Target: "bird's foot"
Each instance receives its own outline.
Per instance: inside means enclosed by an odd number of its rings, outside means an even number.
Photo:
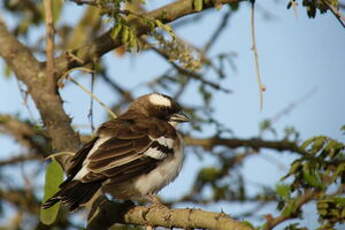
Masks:
[[[164,208],[168,208],[167,206],[163,204],[157,196],[153,194],[148,194],[147,196],[146,194],[146,199],[151,203],[150,207]]]

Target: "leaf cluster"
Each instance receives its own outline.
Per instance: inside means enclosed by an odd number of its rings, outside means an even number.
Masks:
[[[302,4],[306,9],[306,10],[308,17],[312,18],[316,18],[315,17],[318,9],[320,13],[321,14],[322,14],[326,13],[329,9],[330,6],[335,7],[333,8],[338,9],[339,5],[339,4],[338,0],[302,0]],[[289,9],[294,5],[296,5],[296,0],[290,0],[287,6],[287,9]]]
[[[317,136],[307,140],[299,147],[305,151],[305,154],[293,162],[287,175],[281,179],[285,180],[289,178],[293,181],[288,184],[280,184],[276,187],[276,191],[280,198],[277,209],[281,210],[281,215],[287,217],[298,217],[301,213],[301,204],[311,199],[317,199],[317,208],[321,225],[320,229],[332,229],[336,223],[342,223],[345,219],[344,198],[338,196],[344,191],[345,163],[345,144],[331,138],[323,136]],[[286,229],[300,229],[295,224]],[[312,197],[306,198],[309,193],[315,194]]]

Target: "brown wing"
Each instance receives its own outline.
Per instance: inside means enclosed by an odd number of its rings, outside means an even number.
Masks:
[[[78,172],[82,167],[83,165],[84,160],[86,159],[88,154],[93,147],[96,142],[98,138],[97,136],[90,141],[82,146],[82,148],[76,153],[75,154],[71,160],[71,164],[67,170],[67,179],[58,187],[62,187],[65,183],[66,184],[73,179],[73,178]]]
[[[173,138],[176,136],[175,130],[169,124],[151,119],[133,119],[127,120],[121,119],[117,119],[103,124],[98,131],[99,135],[98,139],[94,144],[94,149],[90,150],[91,154],[86,158],[84,167],[89,172],[79,179],[83,182],[89,182],[110,177],[116,181],[125,181],[143,173],[147,173],[156,167],[157,163],[166,157],[163,153],[161,160],[145,154],[149,150],[155,147],[155,151],[164,151],[169,155],[173,150],[165,146],[161,146],[155,139],[160,137]]]

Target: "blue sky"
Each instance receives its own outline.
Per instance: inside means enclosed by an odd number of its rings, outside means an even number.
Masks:
[[[286,2],[260,1],[261,6],[273,13],[274,17],[270,20],[265,19],[259,9],[256,14],[256,33],[262,79],[267,89],[264,96],[264,107],[262,112],[259,108],[259,101],[250,33],[250,11],[248,5],[243,3],[240,10],[234,14],[224,34],[211,52],[211,57],[220,52],[234,52],[238,55],[234,59],[237,69],[236,73],[227,67],[228,78],[221,85],[234,90],[232,94],[215,93],[216,117],[232,129],[238,137],[249,138],[258,134],[258,123],[264,119],[272,117],[291,103],[298,100],[312,90],[316,90],[309,98],[279,120],[274,126],[281,132],[286,126],[293,126],[300,132],[303,139],[317,135],[326,135],[344,141],[339,128],[345,124],[345,42],[345,31],[332,14],[317,15],[315,19],[307,18],[305,10],[301,5],[297,10],[298,14],[297,19],[292,10],[286,10]],[[123,86],[130,89],[161,74],[169,65],[154,53],[148,52],[135,57],[128,55],[124,58],[119,58],[110,53],[104,56],[104,60],[108,65],[110,75]],[[285,172],[278,169],[262,157],[258,156],[250,159],[244,165],[243,172],[249,181],[270,185],[276,183]],[[177,31],[177,35],[198,46],[203,46],[216,27],[220,19],[217,15],[225,13],[224,9],[206,16],[199,24],[191,24]],[[65,108],[72,117],[75,125],[87,125],[89,98],[80,90],[73,85],[69,85],[61,92],[66,101]],[[24,106],[15,80],[0,78],[0,113],[21,113],[28,117],[28,113]],[[160,193],[165,197],[177,196],[187,191],[197,168],[206,165],[212,164],[212,159],[207,157],[200,163],[194,154],[189,154],[185,166],[178,180]],[[116,95],[102,82],[97,82],[95,94],[109,106],[117,100]],[[0,136],[2,146],[1,159],[20,153],[20,149],[8,137]],[[69,9],[65,12],[63,20],[74,20],[80,13],[81,7],[67,2]],[[263,154],[275,158],[287,165],[294,158],[288,152],[280,155],[265,150]],[[222,209],[230,214],[242,209],[242,205],[234,206],[224,205],[206,208],[218,211]],[[189,89],[181,99],[186,104],[198,101],[197,92]],[[97,105],[95,105],[95,119],[97,125],[105,121],[105,112]],[[149,91],[140,87],[135,90],[136,97]],[[34,119],[38,119],[34,106],[29,103]],[[149,8],[155,8],[159,1],[150,1]],[[87,76],[79,80],[88,87]],[[207,136],[212,130],[205,130],[199,136]],[[274,138],[268,134],[266,138]],[[42,32],[40,27],[36,32]]]

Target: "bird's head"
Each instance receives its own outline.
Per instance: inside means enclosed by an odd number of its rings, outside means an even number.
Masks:
[[[189,120],[188,116],[184,113],[180,105],[174,100],[170,97],[166,95],[157,93],[152,93],[140,97],[135,100],[129,107],[129,111],[135,111],[145,116],[159,118],[157,119],[163,120],[168,122],[174,126],[180,123],[184,122],[188,122]]]

